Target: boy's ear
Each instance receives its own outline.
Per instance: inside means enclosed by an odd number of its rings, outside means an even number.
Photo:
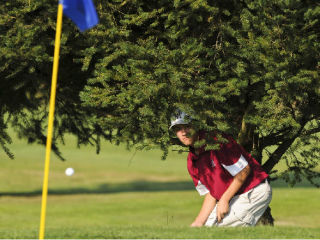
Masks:
[[[173,126],[171,129],[174,134],[177,132],[177,126]]]
[[[195,135],[196,134],[196,130],[195,129],[191,127],[188,133],[189,138],[190,137]]]

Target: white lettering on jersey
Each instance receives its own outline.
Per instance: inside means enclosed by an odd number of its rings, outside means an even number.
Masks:
[[[237,175],[240,171],[244,169],[248,164],[248,163],[245,158],[241,155],[238,161],[234,164],[229,166],[222,164],[225,169],[233,176]]]
[[[212,158],[211,160],[211,167],[214,168],[215,166],[214,160]]]
[[[206,195],[208,192],[209,194],[209,191],[206,187],[206,186],[202,184],[200,180],[198,182],[198,186],[197,184],[196,189],[201,196]]]

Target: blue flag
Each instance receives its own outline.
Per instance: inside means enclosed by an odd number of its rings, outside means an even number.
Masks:
[[[93,0],[60,0],[60,4],[64,5],[63,6],[63,10],[64,14],[68,16],[77,26],[80,30],[82,32],[96,25],[99,21],[97,13],[94,5],[92,1]]]

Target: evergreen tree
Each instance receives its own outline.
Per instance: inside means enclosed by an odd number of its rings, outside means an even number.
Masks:
[[[30,143],[35,142],[45,145],[46,139],[47,120],[52,68],[57,9],[57,1],[36,1],[15,0],[0,2],[0,12],[1,16],[0,25],[1,36],[0,41],[0,65],[0,145],[12,159],[13,155],[9,150],[7,144],[12,141],[6,130],[10,123],[21,138],[26,138]],[[60,64],[56,106],[54,136],[53,142],[62,141],[65,133],[71,133],[77,136],[79,145],[90,143],[99,146],[99,127],[91,122],[91,113],[81,106],[79,94],[93,70],[94,65],[85,66],[81,60],[85,61],[86,51],[90,51],[90,40],[88,36],[93,33],[82,34],[73,27],[69,20],[65,19],[68,24],[63,25],[62,44],[60,58]],[[63,159],[54,143],[53,150]]]
[[[192,115],[196,127],[210,131],[223,131],[232,135],[261,162],[267,172],[277,176],[273,169],[280,160],[287,163],[288,169],[280,175],[293,185],[304,177],[316,185],[320,174],[313,169],[319,164],[320,100],[320,40],[319,32],[320,6],[317,1],[307,0],[215,0],[147,0],[95,0],[101,23],[93,29],[81,34],[68,19],[64,19],[58,86],[55,131],[54,140],[63,139],[65,132],[78,136],[79,144],[94,143],[99,151],[99,138],[103,137],[117,144],[123,142],[141,149],[162,148],[165,157],[170,146],[175,143],[168,128],[172,113],[178,108]],[[14,0],[0,3],[0,30],[1,34],[0,45],[0,112],[0,145],[10,154],[6,144],[11,142],[5,128],[11,123],[19,134],[30,141],[45,142],[46,112],[50,85],[56,13],[56,2],[49,0],[37,1]],[[210,144],[208,139],[208,148],[217,147]],[[262,159],[263,153],[267,153],[266,159]]]
[[[301,175],[312,181],[320,175],[312,170],[318,165],[319,149],[317,145],[319,128],[319,37],[319,5],[314,1],[127,1],[120,3],[115,1],[99,6],[104,6],[102,18],[107,20],[98,29],[107,27],[108,31],[98,39],[100,47],[108,38],[108,43],[102,48],[101,58],[95,68],[95,77],[91,78],[81,95],[84,105],[92,108],[102,114],[96,120],[98,125],[109,131],[118,130],[113,139],[146,148],[159,146],[166,152],[172,140],[168,131],[170,115],[178,108],[194,115],[198,127],[208,130],[218,130],[230,133],[261,162],[264,150],[269,155],[262,166],[270,173],[280,159],[286,160],[289,169],[282,175],[292,184],[301,180]],[[289,179],[292,170],[296,175]],[[270,152],[270,146],[276,149]]]

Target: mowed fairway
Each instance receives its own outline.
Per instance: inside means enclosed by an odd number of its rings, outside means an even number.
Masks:
[[[124,146],[115,146],[108,143],[103,143],[101,154],[96,155],[94,147],[75,148],[75,139],[71,137],[66,140],[67,145],[61,147],[62,152],[67,161],[63,162],[53,155],[51,159],[45,238],[52,238],[193,238],[320,238],[320,209],[319,204],[320,190],[305,184],[293,189],[276,183],[273,189],[272,212],[276,221],[274,227],[236,228],[204,228],[196,229],[188,227],[197,213],[201,205],[202,199],[195,190],[186,170],[186,153],[182,154],[171,152],[166,161],[160,161],[161,151],[137,152],[127,151]],[[22,141],[15,139],[11,149],[15,155],[15,160],[10,160],[4,153],[0,152],[1,167],[0,176],[0,238],[38,238],[40,218],[41,197],[45,151],[43,146],[27,145]],[[72,167],[76,170],[74,176],[68,177],[63,172],[68,167]]]

